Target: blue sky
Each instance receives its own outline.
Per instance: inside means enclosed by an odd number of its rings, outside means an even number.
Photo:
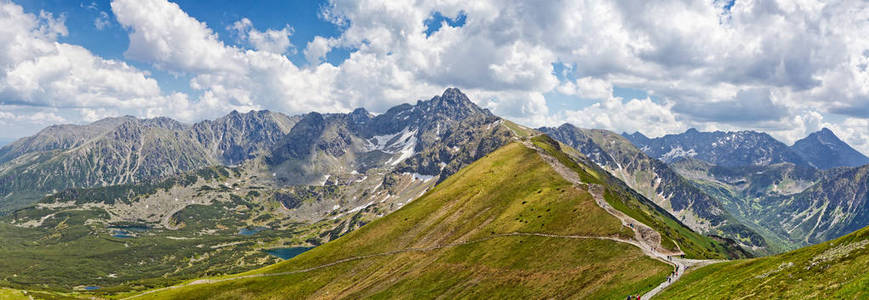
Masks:
[[[429,98],[449,87],[460,87],[478,104],[504,117],[531,126],[556,126],[562,123],[658,136],[694,127],[703,130],[761,130],[789,143],[825,126],[865,152],[869,146],[869,41],[864,37],[869,35],[869,4],[856,0],[798,5],[789,1],[601,1],[593,0],[552,2],[524,1],[501,3],[492,0],[421,2],[368,0],[346,1],[222,1],[114,0],[108,1],[0,0],[0,55],[0,127],[0,139],[28,136],[53,123],[88,123],[101,118],[127,114],[142,117],[168,116],[188,123],[218,117],[234,110],[269,109],[295,115],[311,111],[344,112],[362,106],[379,113],[394,105]]]
[[[332,37],[338,36],[341,31],[340,27],[319,17],[321,7],[329,4],[325,1],[288,1],[270,0],[252,1],[210,0],[208,1],[173,1],[191,16],[205,23],[216,32],[222,41],[227,44],[238,44],[237,39],[227,27],[243,18],[249,18],[258,29],[277,28],[290,25],[294,30],[290,40],[295,45],[305,45],[317,36]],[[25,0],[15,2],[22,6],[26,12],[38,15],[41,10],[50,12],[57,16],[63,15],[69,32],[67,36],[61,37],[59,41],[83,46],[103,58],[124,60],[124,53],[127,49],[129,42],[126,30],[116,22],[108,0],[78,2],[66,0]],[[138,68],[149,71],[166,91],[175,91],[192,93],[187,82],[190,77],[170,74],[145,63],[132,60],[127,62]],[[327,61],[334,64],[340,64],[350,53],[345,49],[339,49],[327,57]],[[298,65],[307,64],[301,50],[287,55],[290,60]],[[98,29],[95,25],[95,20],[101,17],[101,13],[106,13],[107,26]]]

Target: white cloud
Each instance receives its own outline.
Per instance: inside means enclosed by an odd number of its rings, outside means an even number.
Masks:
[[[338,41],[332,38],[325,38],[320,36],[316,36],[312,41],[308,42],[304,51],[303,52],[307,62],[312,65],[317,65],[322,63],[328,53],[337,45]]]
[[[220,71],[245,72],[241,64],[242,54],[238,49],[224,45],[218,38],[216,34],[204,24],[190,17],[180,9],[177,4],[166,1],[152,1],[114,1],[110,4],[118,22],[126,28],[130,29],[130,45],[125,54],[128,58],[153,63],[159,68],[170,71],[179,72],[205,72]]]
[[[111,5],[117,22],[129,31],[130,43],[125,56],[170,72],[189,74],[191,88],[202,96],[164,95],[147,75],[119,61],[96,59],[55,64],[51,57],[84,56],[71,45],[55,46],[56,36],[66,34],[62,18],[39,16],[0,27],[0,40],[9,40],[2,34],[24,30],[29,38],[47,42],[0,45],[0,64],[20,65],[19,71],[3,78],[17,81],[2,92],[39,99],[46,87],[70,97],[53,97],[54,105],[110,103],[113,99],[154,99],[123,102],[154,115],[161,112],[158,106],[144,104],[149,101],[169,107],[190,107],[189,118],[213,117],[231,108],[267,108],[292,113],[312,111],[347,111],[360,105],[379,112],[393,105],[433,95],[452,85],[464,89],[478,102],[497,114],[536,126],[571,121],[585,127],[599,127],[657,135],[697,127],[703,129],[760,129],[784,140],[792,140],[826,125],[869,151],[869,132],[859,127],[869,116],[869,5],[863,1],[736,1],[728,11],[721,1],[592,1],[457,1],[332,1],[322,11],[322,17],[340,26],[340,36],[313,38],[302,50],[308,65],[296,66],[284,54],[293,53],[292,27],[258,31],[246,17],[228,27],[245,46],[226,45],[209,26],[185,13],[178,5],[164,0],[114,0]],[[583,109],[561,112],[547,106],[544,94],[552,92],[598,102]],[[428,37],[424,22],[437,12],[451,20],[462,14],[466,20],[462,28],[444,24]],[[621,99],[612,96],[616,87],[648,91],[648,99]],[[335,48],[351,50],[349,58],[335,66],[323,60]],[[75,69],[119,72],[113,76],[95,76],[67,71]],[[571,76],[553,75],[553,65],[565,65]],[[87,78],[71,82],[55,77],[73,73]],[[79,83],[93,81],[105,86],[97,92]],[[115,112],[111,109],[86,114],[90,118]],[[129,84],[110,82],[114,77]]]
[[[658,136],[687,129],[684,123],[678,120],[676,115],[672,111],[672,103],[658,104],[648,98],[644,99],[633,99],[626,101],[617,97],[608,99],[577,111],[563,111],[561,117],[570,123],[583,128],[602,128],[612,130],[619,133],[624,132],[633,132],[639,130],[643,133],[652,136]]]
[[[293,28],[288,25],[280,30],[268,29],[264,32],[258,30],[254,28],[252,22],[246,18],[242,18],[226,28],[233,31],[242,39],[250,43],[256,50],[265,51],[278,54],[282,54],[294,48],[289,39],[293,32]]]
[[[592,77],[584,77],[574,81],[564,81],[557,89],[561,94],[576,96],[583,98],[596,99],[608,99],[613,94],[613,87],[610,82]]]
[[[160,97],[160,90],[156,81],[148,77],[146,73],[119,61],[99,58],[83,47],[57,42],[57,37],[68,34],[61,18],[55,18],[49,13],[41,12],[39,16],[24,13],[21,7],[12,3],[4,2],[0,4],[0,100],[8,104],[42,107],[64,107],[71,108],[113,106],[132,108],[148,106],[146,103],[137,103],[134,99]]]

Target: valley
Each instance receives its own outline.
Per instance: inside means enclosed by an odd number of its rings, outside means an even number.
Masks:
[[[152,291],[132,298],[168,298],[243,297],[251,291],[288,297],[302,296],[315,291],[335,297],[399,297],[432,293],[455,296],[488,295],[507,297],[546,293],[554,297],[569,295],[596,298],[651,291],[673,270],[665,262],[667,256],[681,253],[660,243],[662,235],[649,239],[649,234],[657,232],[606,204],[602,193],[607,185],[585,170],[589,166],[562,165],[557,156],[565,157],[553,140],[535,138],[534,145],[512,143],[464,169],[409,205],[337,240],[304,253],[292,260],[260,270],[231,277],[199,280],[169,288]],[[506,289],[499,282],[517,280],[513,288]],[[538,289],[543,284],[560,286],[556,289]],[[609,269],[618,264],[631,267],[626,270]],[[601,278],[586,277],[600,272],[609,274]],[[467,289],[465,282],[475,282],[475,289]],[[586,222],[574,222],[577,217],[585,218]],[[545,248],[554,253],[540,255]],[[633,234],[627,224],[635,224]],[[415,270],[408,274],[401,270]],[[706,255],[721,256],[711,252]]]
[[[520,0],[516,1],[274,0],[244,1],[160,0],[0,0],[0,300],[567,299],[869,299],[869,94],[869,0],[821,1],[684,1]]]
[[[8,297],[71,298],[85,297],[161,299],[301,297],[315,293],[331,298],[428,297],[435,295],[458,297],[544,297],[619,298],[629,294],[645,296],[691,295],[693,282],[712,279],[697,276],[748,262],[774,260],[776,256],[757,258],[820,242],[863,227],[862,202],[830,202],[828,194],[843,199],[862,199],[863,168],[842,167],[822,170],[797,159],[763,157],[767,150],[752,150],[748,165],[715,164],[697,157],[727,159],[690,150],[685,157],[668,150],[661,160],[623,136],[608,131],[581,129],[568,124],[555,128],[531,129],[503,119],[477,107],[456,88],[428,100],[397,106],[378,116],[359,108],[348,114],[308,114],[290,117],[271,112],[232,113],[224,118],[166,130],[169,120],[107,120],[83,127],[50,129],[51,136],[63,136],[62,143],[46,143],[47,132],[2,148],[7,161],[0,166],[9,177],[6,212],[0,218],[0,255],[17,259],[0,261],[0,283]],[[66,187],[34,199],[16,188],[33,172],[55,172],[45,161],[62,161],[110,145],[129,147],[124,140],[106,140],[120,129],[137,124],[158,129],[138,130],[146,140],[173,130],[176,136],[210,127],[204,154],[203,164],[171,169],[163,175],[132,176],[127,173],[93,173],[102,183]],[[175,143],[149,145],[157,154],[175,149]],[[806,211],[777,226],[774,221],[794,211]],[[236,147],[258,139],[255,147]],[[829,224],[817,221],[838,214]],[[84,137],[75,132],[87,127]]]

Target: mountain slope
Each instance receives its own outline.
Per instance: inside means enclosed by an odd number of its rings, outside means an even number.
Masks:
[[[334,241],[323,245],[282,263],[235,277],[199,280],[190,284],[145,294],[144,298],[182,298],[189,299],[222,297],[237,298],[302,297],[317,295],[333,298],[347,297],[430,298],[437,296],[457,297],[544,297],[613,298],[649,290],[663,280],[670,269],[667,265],[644,256],[640,250],[632,245],[595,237],[631,238],[631,231],[597,205],[589,193],[561,177],[536,151],[518,143],[512,143],[480,159],[442,182],[422,197],[396,211]],[[574,163],[569,168],[585,181],[603,183],[610,198],[621,197],[624,191],[596,179],[598,175],[586,172],[585,166]],[[558,161],[570,161],[553,140],[537,139],[535,145],[547,147],[543,151],[557,155]],[[706,239],[699,245],[716,242]]]
[[[780,220],[773,218],[765,221],[765,216],[774,215],[776,203],[775,199],[800,193],[825,177],[824,173],[810,166],[782,163],[764,166],[726,167],[717,166],[697,159],[683,158],[670,163],[669,166],[707,194],[714,197],[736,218],[762,235],[767,241],[773,253],[778,253],[798,248],[806,243],[798,238],[794,239],[782,230]]]
[[[856,165],[862,156],[827,130],[817,132],[787,148],[767,135],[749,131],[727,133],[723,132],[700,132],[690,130],[686,133],[649,139],[640,134],[626,135],[651,155],[659,155],[666,160],[669,167],[707,194],[715,198],[723,207],[740,221],[761,234],[768,242],[774,252],[780,252],[838,237],[868,225],[863,210],[865,194],[862,190],[866,180],[862,176],[865,170],[841,167],[832,168],[850,163]]]
[[[500,126],[502,121],[487,110],[479,108],[457,89],[451,88],[427,101],[418,101],[416,105],[404,104],[396,106],[377,116],[373,116],[363,109],[358,109],[349,114],[327,114],[311,113],[303,116],[297,124],[264,159],[269,169],[279,183],[288,185],[309,184],[322,181],[324,177],[356,171],[361,173],[375,166],[393,166],[397,171],[438,177],[442,180],[465,165],[502,146],[511,134],[507,128]]]
[[[661,294],[661,298],[670,299],[737,299],[750,298],[765,299],[769,298],[798,299],[820,298],[829,299],[866,299],[869,295],[869,255],[869,228],[864,228],[837,239],[776,256],[722,263],[708,266],[689,272],[679,281]]]
[[[263,250],[286,247],[312,247],[333,240],[401,207],[419,197],[439,181],[511,140],[512,132],[501,119],[476,106],[458,90],[450,89],[443,94],[413,105],[400,105],[377,117],[360,108],[348,114],[311,114],[287,119],[293,123],[291,128],[279,119],[282,115],[268,112],[232,113],[217,120],[198,123],[177,133],[192,132],[185,144],[199,145],[216,166],[188,171],[176,176],[164,176],[115,185],[71,188],[59,191],[0,219],[0,239],[14,242],[8,247],[0,246],[0,255],[23,257],[0,268],[0,280],[15,275],[7,284],[28,289],[37,282],[44,287],[67,291],[79,286],[97,285],[106,290],[123,290],[139,284],[165,284],[193,277],[242,272],[274,262]],[[142,231],[130,237],[115,237],[118,228],[132,227]],[[132,261],[149,263],[117,270],[116,265],[127,265]],[[141,245],[154,246],[153,251],[141,251]],[[98,245],[102,251],[91,251],[87,245]],[[219,165],[235,163],[241,158],[242,163],[229,167]],[[172,251],[185,254],[176,256],[165,254]],[[90,267],[70,272],[82,264]],[[196,264],[189,264],[190,257],[196,257]],[[74,275],[44,276],[51,273]]]
[[[791,195],[767,198],[760,201],[760,205],[766,208],[764,212],[757,217],[761,223],[777,225],[776,229],[782,234],[792,239],[808,244],[818,243],[839,237],[869,225],[869,166],[854,168],[844,169],[824,179],[800,193]]]
[[[846,143],[842,141],[829,129],[823,128],[822,130],[812,133],[808,136],[796,142],[791,148],[795,151],[804,159],[816,167],[822,169],[829,169],[839,167],[855,167],[869,164],[869,158],[856,150]]]
[[[650,199],[696,231],[714,234],[735,239],[745,247],[759,251],[765,251],[767,246],[763,238],[732,217],[717,200],[696,187],[671,169],[668,165],[648,156],[634,146],[622,136],[605,130],[581,129],[569,124],[565,124],[557,128],[540,128],[539,130],[577,149],[594,162],[629,185],[633,189]]]
[[[242,114],[234,112],[227,116],[214,121],[204,121],[191,126],[167,118],[137,119],[132,117],[112,118],[81,126],[73,125],[52,126],[31,137],[25,138],[0,149],[0,199],[0,213],[25,206],[48,194],[69,188],[103,186],[138,182],[147,179],[178,175],[188,171],[219,164],[234,164],[258,154],[269,148],[293,126],[296,118],[266,111],[252,112]]]
[[[800,165],[809,165],[806,161],[789,147],[765,133],[752,131],[724,132],[720,131],[710,132],[700,132],[692,128],[681,134],[673,134],[651,139],[646,138],[640,134],[629,135],[622,134],[644,152],[653,157],[668,163],[676,159],[685,157],[699,159],[719,166],[732,167],[759,165],[765,165],[788,162]]]
[[[272,178],[277,185],[321,185],[331,177],[359,172],[386,165],[398,172],[436,177],[442,180],[468,163],[503,145],[511,132],[501,125],[500,118],[477,106],[458,89],[450,88],[429,100],[399,105],[376,117],[361,108],[349,114],[320,114],[315,112],[293,117],[267,111],[243,113],[233,112],[219,119],[202,121],[191,126],[167,118],[145,119],[126,117],[102,120],[89,125],[66,125],[49,127],[36,135],[0,148],[0,214],[35,202],[45,195],[66,189],[134,183],[149,179],[177,175],[185,172],[215,165],[233,166],[248,162],[260,171],[259,178]]]

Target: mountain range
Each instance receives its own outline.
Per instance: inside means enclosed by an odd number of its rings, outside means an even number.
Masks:
[[[766,242],[760,235],[734,219],[719,201],[702,191],[661,161],[649,156],[638,149],[622,136],[606,130],[580,129],[568,123],[556,128],[543,127],[538,130],[578,150],[596,164],[626,183],[632,188],[668,211],[694,230],[708,234],[714,234],[734,239],[747,248],[763,252],[767,250]]]
[[[796,165],[805,165],[824,170],[839,167],[854,167],[869,164],[869,158],[857,151],[841,140],[830,130],[826,128],[813,133],[789,146],[762,132],[748,131],[726,132],[721,131],[709,132],[701,132],[692,128],[681,134],[671,134],[656,138],[649,138],[638,132],[631,134],[623,133],[622,135],[646,153],[665,162],[669,162],[682,158],[693,158],[724,167],[763,166],[781,163],[792,163]]]
[[[261,250],[267,245],[317,246],[335,239],[407,204],[447,177],[512,140],[514,125],[473,104],[465,95],[456,89],[448,89],[441,95],[414,104],[402,104],[376,116],[361,108],[346,114],[310,113],[293,117],[269,111],[235,112],[216,120],[187,125],[165,118],[139,120],[131,117],[105,119],[89,125],[52,126],[32,137],[22,139],[0,150],[4,163],[0,165],[0,181],[4,195],[0,205],[9,212],[0,234],[5,240],[22,241],[7,249],[0,247],[0,254],[23,257],[13,262],[0,263],[4,273],[18,275],[10,281],[21,284],[35,280],[56,288],[71,289],[81,280],[72,269],[83,264],[92,265],[92,274],[104,274],[95,282],[101,285],[136,284],[135,278],[164,277],[183,278],[199,274],[201,265],[214,272],[236,272],[250,268],[269,256]],[[165,252],[166,256],[145,271],[134,268],[119,270],[114,267],[123,262],[152,257]],[[130,227],[143,231],[119,248],[99,236],[116,236],[112,233]],[[184,248],[190,255],[208,257],[198,264],[182,268],[187,257],[169,254]],[[60,259],[52,254],[79,248],[81,256],[73,255]],[[44,278],[43,268],[67,275]],[[266,228],[268,233],[243,235],[252,228]],[[34,246],[28,238],[18,240],[22,235],[43,237]],[[103,245],[104,253],[88,252],[92,245]],[[141,251],[136,250],[158,244],[166,248]],[[30,249],[38,245],[44,254],[34,255]]]
[[[681,134],[673,134],[651,139],[639,133],[622,134],[639,149],[651,156],[659,159],[708,195],[716,199],[735,217],[758,232],[781,250],[817,243],[832,239],[869,225],[869,221],[864,214],[867,198],[861,187],[868,183],[861,175],[868,159],[835,136],[830,130],[825,128],[808,136],[789,147],[764,133],[750,131],[730,132],[701,132],[691,129]]]
[[[749,261],[773,276],[775,264],[825,265],[832,260],[856,268],[864,264],[862,243],[867,223],[867,166],[858,166],[865,158],[826,129],[788,146],[760,132],[688,132],[655,138],[566,125],[533,129],[509,122],[476,105],[458,89],[451,88],[429,99],[400,105],[375,115],[360,107],[349,113],[310,113],[292,116],[270,111],[233,112],[219,119],[187,124],[166,118],[140,119],[132,117],[109,118],[86,125],[56,125],[0,148],[0,256],[16,258],[0,261],[0,286],[24,289],[46,297],[239,298],[309,297],[318,295],[329,298],[540,297],[622,298],[627,294],[691,297],[709,281],[756,285],[757,280],[722,278],[718,270],[738,269],[745,260],[720,265],[721,260],[771,255],[811,244],[822,245]],[[687,268],[700,269],[669,290],[668,286]],[[859,275],[832,272],[850,288]],[[834,290],[848,297],[860,294],[851,288]],[[803,276],[807,283],[820,284],[820,278]],[[295,253],[280,260],[273,253]]]

